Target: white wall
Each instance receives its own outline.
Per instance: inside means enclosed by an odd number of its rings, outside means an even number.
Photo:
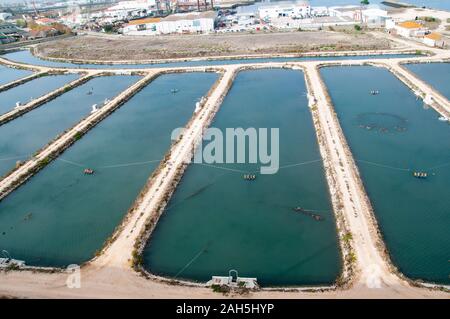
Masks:
[[[267,17],[272,18],[276,18],[280,16],[280,14],[284,14],[287,16],[307,16],[311,14],[311,7],[309,6],[297,6],[294,5],[290,6],[272,6],[260,7],[258,10],[259,17],[262,19]]]
[[[201,32],[205,33],[214,31],[214,19],[208,18],[200,18],[202,19],[185,20],[167,21],[163,21],[155,23],[151,23],[145,24],[145,30],[138,30],[142,29],[141,25],[131,25],[124,27],[123,32],[124,34],[135,35],[145,35],[162,34],[181,33],[185,32],[194,33]],[[154,31],[151,29],[157,29]]]

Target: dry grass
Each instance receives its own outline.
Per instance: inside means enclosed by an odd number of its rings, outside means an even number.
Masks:
[[[41,44],[37,48],[37,52],[42,55],[56,58],[102,60],[139,60],[177,58],[220,56],[274,53],[282,54],[314,51],[337,50],[387,49],[391,46],[388,40],[376,38],[369,34],[322,31],[323,32],[293,32],[245,34],[184,35],[135,37],[115,36],[82,36]]]

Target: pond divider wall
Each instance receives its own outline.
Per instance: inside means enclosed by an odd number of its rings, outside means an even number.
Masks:
[[[47,71],[41,71],[43,72],[38,72],[30,75],[28,76],[0,86],[0,92],[2,92],[10,89],[15,87],[26,83],[30,81],[49,74],[48,73]]]
[[[27,104],[17,107],[6,113],[0,116],[0,126],[9,122],[19,117],[28,112],[45,104],[63,94],[89,81],[94,77],[100,75],[97,73],[88,73],[90,74],[85,74],[81,77],[53,91],[33,100]],[[46,76],[58,74],[62,74],[64,73],[52,72],[42,72],[40,76]],[[16,85],[24,84],[20,83]]]
[[[0,201],[12,191],[25,182],[63,152],[96,125],[122,105],[160,74],[160,72],[151,72],[143,78],[118,95],[98,111],[83,119],[77,124],[63,133],[59,135],[52,141],[35,153],[34,157],[13,170],[0,181]],[[104,74],[100,73],[99,76]]]

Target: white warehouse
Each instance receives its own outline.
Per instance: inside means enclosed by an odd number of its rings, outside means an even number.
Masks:
[[[308,1],[300,1],[295,3],[287,3],[285,4],[281,3],[277,5],[266,6],[262,6],[258,8],[258,14],[261,19],[267,19],[267,18],[271,19],[281,17],[288,17],[305,18],[311,16],[311,8]]]
[[[214,31],[214,24],[216,13],[212,11],[207,12],[196,12],[181,14],[177,14],[171,15],[165,18],[149,18],[131,21],[130,23],[123,28],[123,34],[128,35],[153,35],[164,34],[187,33],[208,33]]]

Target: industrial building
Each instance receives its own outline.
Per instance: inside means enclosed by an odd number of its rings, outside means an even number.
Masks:
[[[281,17],[301,18],[305,18],[311,16],[311,7],[308,2],[304,1],[294,3],[289,3],[274,5],[266,6],[262,6],[258,8],[258,14],[261,19],[269,19]]]
[[[170,34],[201,33],[208,33],[214,31],[214,22],[217,14],[213,11],[207,11],[205,12],[196,12],[176,14],[171,15],[165,18],[149,18],[130,21],[122,30],[123,34],[130,35],[147,35]]]

